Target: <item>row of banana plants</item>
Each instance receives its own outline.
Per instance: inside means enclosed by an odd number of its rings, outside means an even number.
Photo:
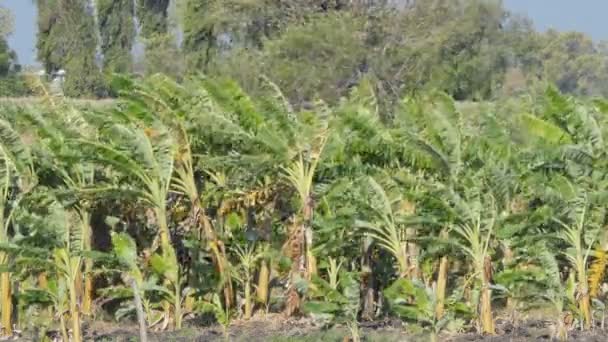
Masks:
[[[260,92],[250,95],[232,81],[200,76],[178,83],[159,74],[142,81],[116,75],[111,85],[119,97],[114,105],[89,109],[75,108],[63,99],[42,94],[43,103],[30,106],[8,105],[0,110],[0,298],[2,335],[13,336],[15,328],[46,336],[46,331],[58,330],[64,341],[82,341],[86,335],[83,323],[102,319],[137,320],[142,342],[150,330],[180,329],[199,314],[212,313],[227,333],[232,321],[275,312],[308,316],[327,325],[346,325],[354,341],[360,340],[359,323],[393,317],[402,318],[409,333],[424,331],[434,340],[444,331],[495,334],[497,314],[516,321],[532,308],[542,307],[553,323],[555,338],[566,340],[570,329],[603,329],[605,309],[603,287],[608,257],[607,172],[606,143],[608,101],[565,97],[552,88],[508,102],[462,107],[440,91],[403,98],[390,113],[379,113],[373,82],[364,79],[338,106],[330,107],[321,101],[295,109],[270,80],[260,76]]]

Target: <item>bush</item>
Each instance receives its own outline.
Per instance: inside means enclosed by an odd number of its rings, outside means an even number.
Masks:
[[[28,86],[24,76],[20,74],[14,74],[0,79],[0,97],[21,97],[31,95],[31,90]]]

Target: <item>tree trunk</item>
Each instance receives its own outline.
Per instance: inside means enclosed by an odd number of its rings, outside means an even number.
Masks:
[[[487,255],[484,260],[483,268],[481,266],[482,279],[482,283],[480,303],[480,316],[482,331],[483,334],[488,334],[492,335],[496,333],[495,332],[491,302],[491,291],[490,287],[491,281],[491,260]]]
[[[82,313],[85,315],[91,315],[92,311],[92,305],[94,288],[92,270],[93,272],[93,262],[91,259],[87,258],[84,263],[84,272],[82,275],[84,278],[84,288],[82,294]],[[83,249],[86,253],[91,251],[93,233],[92,235],[91,220],[91,215],[86,211],[82,211],[81,215],[82,219],[82,229]],[[82,282],[77,285],[82,287]]]
[[[583,279],[579,279],[579,292],[580,290],[579,297],[580,295],[579,304],[579,308],[583,316],[583,326],[586,330],[591,328],[591,321],[592,319],[590,297],[585,273],[581,276],[586,278]]]
[[[245,296],[245,314],[244,316],[246,320],[249,320],[252,316],[253,311],[251,291],[251,283],[249,279],[247,279],[245,283],[245,290],[244,288]]]
[[[82,341],[80,321],[80,315],[78,305],[78,300],[76,288],[74,284],[70,292],[70,312],[72,327],[72,342],[80,342]]]
[[[85,260],[85,271],[84,278],[85,276],[84,286],[84,290],[82,302],[82,310],[83,314],[88,316],[92,314],[92,305],[94,288],[92,272],[93,264],[92,260]]]
[[[577,278],[577,289],[579,300],[579,309],[583,316],[583,325],[584,329],[590,329],[592,320],[590,298],[588,282],[586,271],[586,264],[582,256],[578,255],[576,264]]]
[[[491,290],[488,284],[484,282],[482,286],[481,299],[481,319],[482,333],[489,334],[493,335],[495,333],[494,324],[492,313],[491,302]]]
[[[361,268],[362,279],[361,283],[362,303],[362,310],[361,315],[362,319],[372,321],[375,317],[375,281],[373,269],[372,248],[373,239],[370,237],[365,237],[363,241]]]
[[[297,290],[295,283],[305,278],[306,270],[305,237],[304,226],[296,220],[292,224],[289,235],[289,237],[282,249],[282,253],[291,260],[290,280],[287,294],[287,298],[285,312],[287,316],[291,316],[299,310],[300,306],[300,295]]]
[[[560,316],[556,325],[556,329],[554,338],[558,341],[563,342],[568,340],[568,326],[567,326],[565,321],[566,317],[563,313],[560,313]]]
[[[288,292],[286,310],[286,315],[291,316],[299,310],[301,303],[300,295],[295,286],[295,282],[301,279],[310,280],[317,272],[316,259],[312,253],[313,237],[312,223],[314,203],[310,196],[305,201],[302,210],[302,222],[300,223],[295,220],[288,239],[283,248],[284,254],[290,257],[292,264],[290,288]]]
[[[407,254],[409,258],[408,263],[410,268],[408,271],[410,280],[416,280],[421,278],[421,275],[419,267],[418,259],[419,255],[419,250],[417,244],[413,242],[416,238],[417,234],[417,230],[414,228],[406,228],[407,250]]]
[[[147,342],[147,326],[145,314],[143,307],[139,288],[134,278],[130,281],[134,296],[134,302],[138,321],[140,342]]]
[[[38,275],[38,287],[41,289],[48,289],[48,280],[47,273],[45,272],[43,272]]]
[[[409,260],[408,253],[407,243],[403,242],[401,244],[400,254],[401,254],[398,259],[400,275],[401,278],[405,278],[408,277],[410,270]]]
[[[65,320],[65,316],[64,314],[60,314],[60,329],[62,336],[62,342],[64,341],[68,341],[69,342],[69,336]]]
[[[174,285],[175,289],[174,298],[174,314],[175,328],[179,331],[182,327],[182,313],[181,292],[181,288],[179,285],[179,280],[178,283]]]
[[[167,223],[167,214],[165,208],[155,208],[155,214],[157,222],[159,229],[159,233],[161,246],[161,250],[166,253],[168,248],[172,248],[169,229]]]
[[[312,277],[312,276],[317,274],[317,268],[316,259],[312,253],[313,239],[313,232],[312,225],[314,205],[313,201],[311,197],[309,197],[306,202],[303,209],[304,238],[305,254],[306,260],[305,258],[306,265],[305,272],[306,270],[305,278],[309,281]]]
[[[79,302],[83,297],[84,290],[83,285],[83,281],[84,277],[82,271],[83,270],[79,268],[76,275],[75,279],[74,286],[76,293],[76,298],[77,298]]]
[[[227,269],[228,262],[223,242],[218,238],[216,233],[214,230],[210,221],[201,205],[195,199],[193,209],[195,220],[203,229],[203,233],[208,245],[212,252],[212,260],[224,284],[223,288],[224,298],[226,309],[232,308],[233,304],[234,292],[230,275]]]
[[[436,309],[436,319],[440,319],[444,316],[445,304],[446,293],[448,270],[448,260],[447,256],[441,257],[439,267],[437,279],[436,296],[437,300]]]
[[[165,208],[156,208],[156,216],[160,234],[161,242],[161,250],[163,254],[163,258],[172,258],[171,262],[174,262],[177,268],[174,272],[178,273],[174,275],[175,283],[172,284],[174,292],[173,304],[168,301],[162,301],[166,319],[169,320],[171,316],[171,305],[174,305],[174,321],[176,330],[181,328],[181,288],[179,280],[180,265],[179,264],[174,247],[171,242],[166,213]],[[167,287],[171,284],[168,279],[164,279],[164,283]]]
[[[0,276],[0,286],[1,296],[2,321],[3,335],[6,336],[12,336],[13,332],[12,321],[12,293],[11,284],[10,273],[6,272],[2,272]]]
[[[257,301],[265,306],[267,305],[269,297],[270,272],[269,264],[268,260],[264,259],[261,262],[260,270],[258,276],[258,283],[256,292],[257,294]]]

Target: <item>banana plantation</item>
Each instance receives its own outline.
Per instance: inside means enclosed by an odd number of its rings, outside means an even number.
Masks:
[[[94,324],[101,321],[133,328],[133,339],[146,341],[150,335],[199,325],[204,316],[230,340],[233,326],[252,320],[309,320],[322,329],[340,327],[345,341],[371,340],[363,328],[372,322],[399,321],[400,340],[418,333],[435,342],[460,334],[505,335],[504,324],[519,325],[539,311],[552,339],[566,340],[574,334],[604,330],[606,311],[605,271],[608,264],[608,157],[608,101],[569,97],[550,87],[512,100],[493,103],[460,103],[440,92],[421,92],[399,100],[388,110],[381,110],[371,82],[362,81],[334,106],[318,101],[299,108],[290,104],[277,85],[260,76],[260,94],[249,96],[236,82],[197,75],[178,83],[158,74],[141,81],[117,76],[111,81],[117,100],[99,107],[75,106],[62,98],[45,95],[43,104],[5,103],[0,111],[0,300],[2,336],[23,335],[36,340],[91,341]]]

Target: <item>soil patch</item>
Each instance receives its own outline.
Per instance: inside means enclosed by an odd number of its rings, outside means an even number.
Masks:
[[[148,338],[150,342],[193,342],[198,341],[267,342],[307,342],[328,341],[343,342],[348,341],[349,331],[344,327],[336,327],[329,329],[324,329],[309,319],[286,319],[280,315],[270,315],[263,317],[256,317],[248,321],[234,321],[225,336],[221,325],[201,325],[201,322],[189,322],[189,326],[179,331],[149,332]],[[516,326],[507,322],[497,322],[497,336],[483,336],[475,333],[461,334],[441,334],[438,340],[448,342],[508,342],[551,341],[552,331],[552,322],[539,320],[530,320]],[[424,334],[416,335],[407,332],[400,322],[387,320],[380,322],[365,322],[361,324],[360,332],[363,341],[386,342],[429,342],[429,336]],[[114,323],[106,322],[95,322],[85,329],[85,341],[104,342],[125,342],[138,341],[138,330],[136,325],[124,325],[118,326]],[[608,341],[608,331],[598,329],[589,332],[571,331],[569,341],[592,342]],[[32,341],[25,336],[17,341]]]

